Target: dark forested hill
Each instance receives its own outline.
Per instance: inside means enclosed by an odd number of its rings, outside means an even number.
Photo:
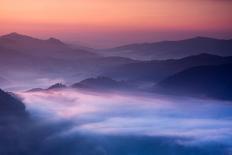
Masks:
[[[205,54],[198,54],[200,55],[196,55],[187,57],[180,59],[161,60],[145,61],[126,64],[120,66],[112,69],[112,68],[108,70],[104,73],[104,76],[106,76],[118,79],[125,80],[146,81],[156,82],[163,79],[176,73],[195,66],[208,65],[216,65],[228,63],[232,63],[232,57],[223,57],[215,55]]]
[[[162,81],[155,86],[155,90],[158,91],[165,93],[181,95],[186,95],[204,97],[209,97],[228,100],[232,100],[232,63],[228,64],[226,64],[214,66],[204,66],[194,67],[183,71],[174,75],[173,75]]]

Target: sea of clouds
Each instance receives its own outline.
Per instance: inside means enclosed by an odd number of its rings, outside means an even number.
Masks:
[[[38,119],[47,122],[56,122],[63,121],[71,122],[71,127],[61,133],[66,135],[71,134],[80,133],[88,135],[93,134],[121,136],[138,136],[161,137],[179,137],[178,143],[184,145],[198,145],[215,143],[225,145],[232,146],[232,104],[229,102],[210,100],[203,100],[191,98],[176,98],[168,96],[164,96],[151,94],[147,94],[111,92],[103,92],[99,93],[95,92],[79,91],[69,89],[71,90],[34,92],[29,92],[19,93],[26,105],[28,111],[30,112],[34,119]]]

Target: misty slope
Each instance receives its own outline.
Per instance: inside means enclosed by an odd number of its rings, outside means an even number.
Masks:
[[[8,74],[13,74],[17,72],[21,72],[27,74],[27,73],[32,74],[35,72],[40,74],[43,73],[52,74],[61,70],[68,70],[72,69],[72,66],[77,66],[78,64],[77,60],[82,59],[92,58],[99,57],[95,54],[87,51],[75,49],[70,48],[69,46],[56,39],[52,38],[46,40],[42,40],[27,36],[15,33],[10,34],[6,35],[0,37],[0,72],[5,75],[9,72],[14,72]]]
[[[197,96],[202,97],[209,97],[221,99],[232,100],[232,63],[228,64],[226,64],[214,66],[203,66],[195,67],[188,69],[169,77],[166,79],[162,81],[155,86],[155,90],[159,92],[160,91],[164,93],[183,95]]]
[[[5,85],[9,83],[9,81],[2,77],[0,77],[0,86],[1,86]]]
[[[0,70],[20,69],[21,68],[34,68],[32,69],[39,67],[40,71],[42,67],[42,69],[47,70],[51,68],[54,68],[51,71],[57,68],[66,68],[71,70],[75,68],[77,70],[81,69],[86,70],[93,68],[95,69],[97,68],[106,67],[110,67],[125,64],[135,62],[139,62],[128,58],[118,57],[102,57],[98,56],[88,57],[83,57],[77,53],[76,57],[71,54],[67,52],[63,52],[66,56],[66,59],[65,57],[59,58],[55,58],[48,56],[52,53],[45,54],[41,56],[33,55],[33,52],[26,52],[20,49],[11,49],[4,47],[2,47],[0,43]],[[71,59],[67,59],[66,60],[67,56],[72,58]]]
[[[23,68],[28,66],[32,67],[30,66],[36,67],[37,64],[41,64],[42,67],[41,61],[42,62],[44,63],[42,64],[46,64],[47,61],[48,63],[50,59],[45,59],[47,60],[40,58],[36,57],[28,54],[26,54],[19,50],[10,49],[3,47],[0,44],[0,71],[3,70],[7,70]]]
[[[180,58],[192,55],[194,55],[202,53],[206,53],[219,55],[224,56],[231,56],[232,54],[232,40],[224,40],[202,37],[195,37],[197,38],[185,39],[187,40],[173,41],[166,41],[151,43],[132,44],[118,47],[110,49],[106,49],[103,53],[106,55],[110,55],[127,57],[140,60],[166,59]]]
[[[207,65],[215,65],[228,63],[232,62],[232,57],[223,57],[214,55],[206,54],[199,54],[201,55],[196,55],[187,57],[180,59],[160,60],[146,61],[134,63],[126,64],[109,70],[103,74],[103,75],[118,79],[128,80],[143,81],[148,81],[155,82],[163,79],[164,78],[188,68],[196,66]]]
[[[0,46],[0,72],[2,76],[3,74],[6,80],[14,82],[15,80],[19,80],[21,77],[23,81],[24,81],[32,76],[31,78],[35,78],[34,75],[37,75],[41,77],[47,76],[53,74],[55,73],[53,72],[59,72],[60,70],[64,70],[69,68],[69,65],[67,64],[67,60],[58,59],[46,57],[36,57],[38,56],[28,54],[19,50],[9,49]]]

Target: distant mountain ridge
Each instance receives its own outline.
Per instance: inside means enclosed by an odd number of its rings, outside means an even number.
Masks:
[[[182,58],[187,56],[200,54],[201,53],[205,53],[218,55],[225,56],[232,56],[232,39],[225,40],[221,39],[217,39],[205,37],[194,37],[196,38],[184,39],[186,40],[172,41],[165,41],[150,43],[131,44],[117,47],[115,48],[107,49],[102,53],[109,56],[118,56],[127,57],[140,60],[164,59]]]
[[[20,33],[12,32],[14,33],[7,34],[0,37],[0,45],[7,48],[13,49],[17,47],[23,48],[25,50],[35,49],[52,48],[66,48],[66,45],[62,42],[59,40],[54,38],[50,38],[46,40],[39,39],[35,38],[25,35],[19,34]],[[29,46],[23,46],[25,45],[31,45]]]
[[[81,49],[75,48],[71,48],[70,46],[55,38],[50,38],[46,40],[39,39],[35,38],[25,35],[19,34],[14,32],[0,37],[0,47],[6,49],[19,51],[22,53],[34,56],[41,57],[47,57],[65,59],[74,59],[84,57],[93,57],[97,56],[97,54]]]
[[[22,73],[20,75],[32,75],[34,80],[36,75],[38,79],[44,76],[55,78],[54,77],[58,76],[64,79],[68,78],[68,80],[72,79],[77,80],[82,80],[88,77],[97,76],[107,68],[109,68],[128,63],[139,62],[128,58],[118,57],[104,57],[98,54],[89,51],[84,49],[79,49],[75,47],[71,47],[57,39],[53,38],[43,40],[20,34],[16,33],[12,33],[0,37],[0,73],[7,76],[5,77],[13,81],[19,74],[15,75],[18,72]],[[31,77],[25,76],[28,80]]]

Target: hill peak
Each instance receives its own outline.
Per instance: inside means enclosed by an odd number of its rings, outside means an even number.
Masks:
[[[195,36],[197,37],[193,37],[193,39],[215,39],[213,38],[201,36]]]
[[[51,37],[49,39],[45,40],[39,39],[26,35],[15,32],[10,33],[5,35],[0,36],[3,38],[10,39],[15,39],[19,40],[26,39],[31,39],[35,40],[46,41],[52,43],[57,43],[62,44],[64,43],[59,40],[59,39]]]
[[[0,36],[0,38],[5,39],[16,40],[18,41],[25,40],[23,41],[28,40],[38,40],[36,41],[41,40],[27,35],[16,33],[18,32],[13,32],[2,36]]]
[[[188,40],[202,41],[214,40],[218,41],[216,40],[222,40],[224,39],[220,39],[208,37],[201,36],[197,36],[189,39],[185,39]]]
[[[63,42],[56,38],[50,37],[47,41],[51,42],[51,43],[64,44]]]
[[[221,58],[223,57],[215,54],[205,53],[201,53],[199,54],[198,54],[186,57],[185,58],[197,57],[198,58]],[[184,59],[184,58],[183,57],[183,59]]]
[[[15,36],[22,35],[16,32],[12,32],[12,33],[7,34],[4,36]]]
[[[48,88],[48,90],[55,89],[66,88],[67,86],[61,83],[57,83],[53,85]]]
[[[14,32],[1,36],[4,38],[19,38],[28,37],[30,36],[23,35],[16,32]]]

